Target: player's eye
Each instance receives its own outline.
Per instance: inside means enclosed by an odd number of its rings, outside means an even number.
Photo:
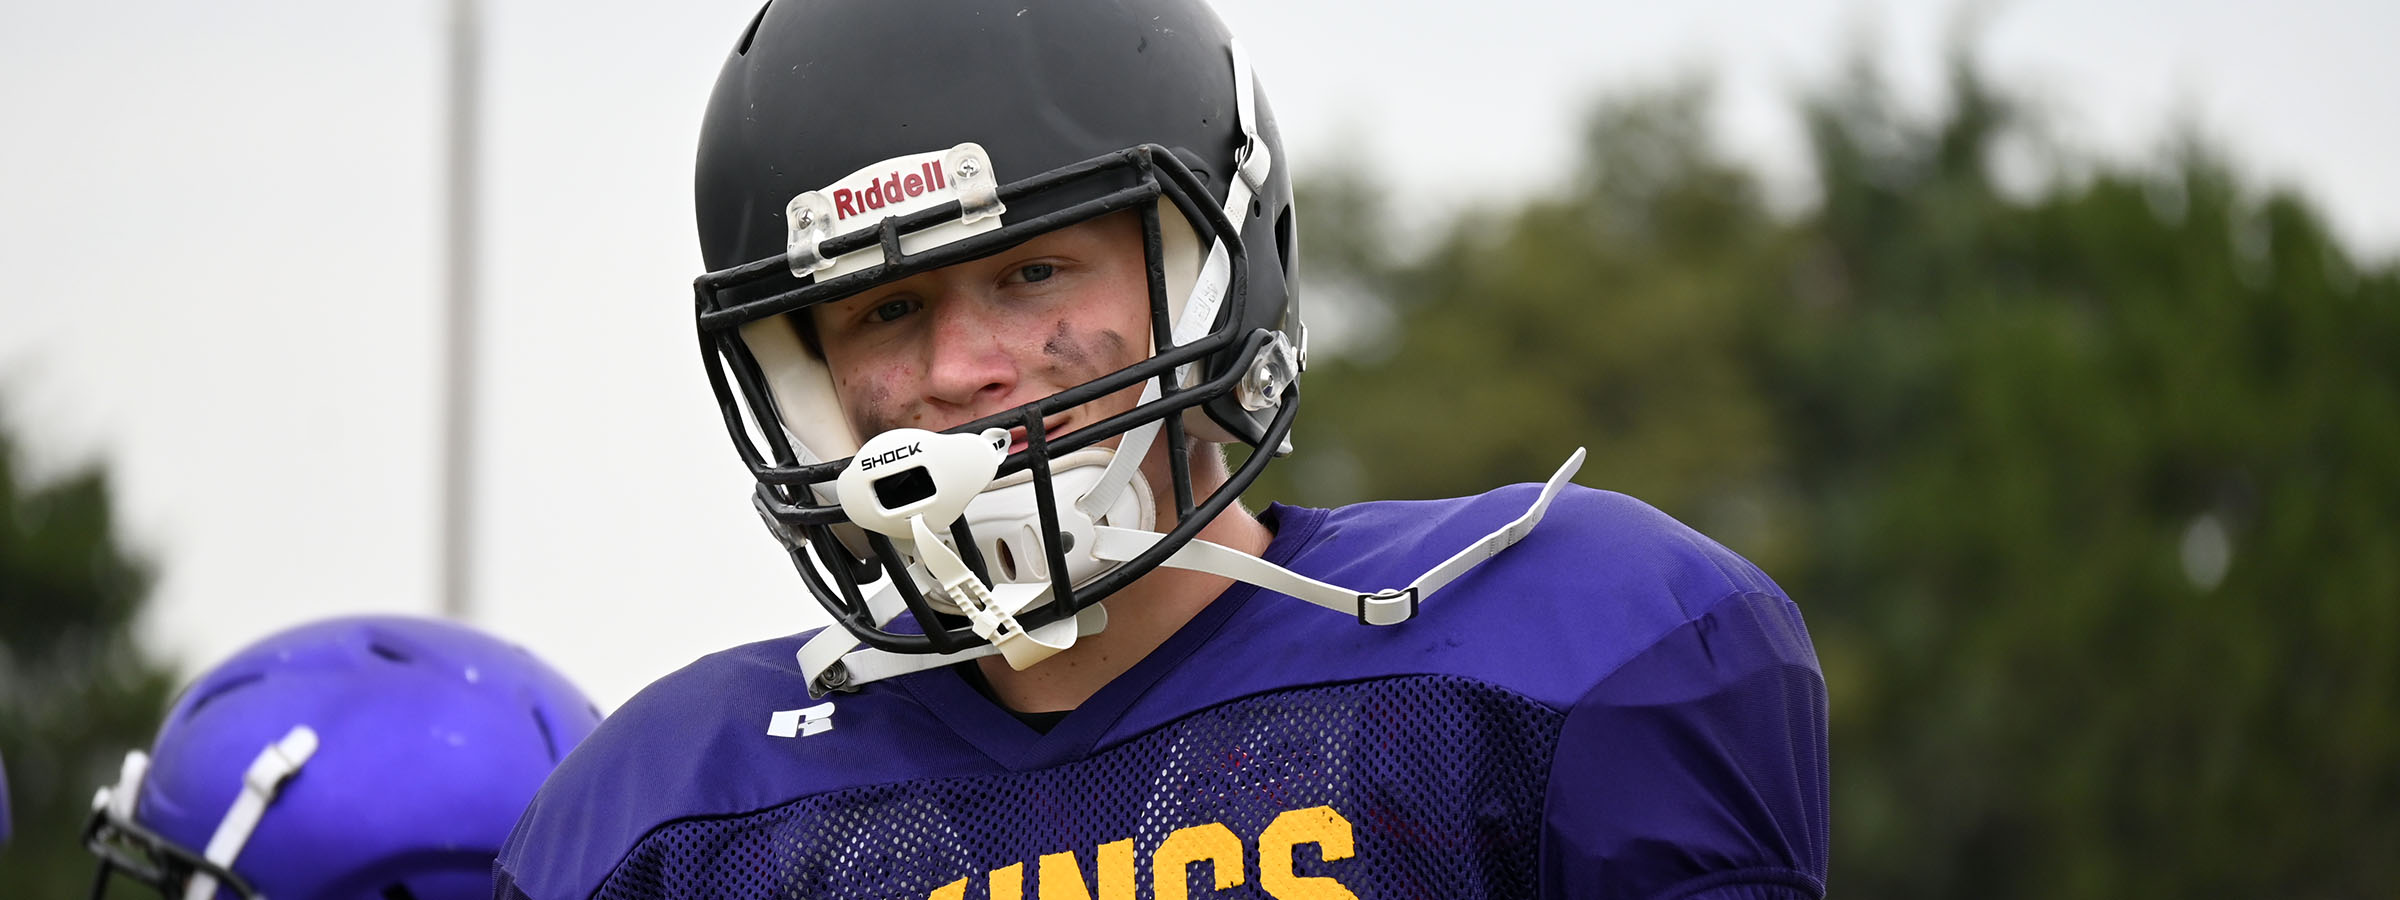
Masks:
[[[868,311],[867,318],[872,323],[887,323],[906,316],[915,311],[919,305],[914,299],[904,298],[897,298],[880,303]]]
[[[1032,283],[1047,280],[1055,274],[1055,267],[1050,264],[1035,263],[1023,266],[1018,269],[1018,275],[1023,282]]]

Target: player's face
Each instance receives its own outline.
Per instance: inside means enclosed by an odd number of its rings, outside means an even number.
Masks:
[[[940,431],[1030,402],[1115,371],[1150,356],[1148,292],[1140,220],[1130,213],[1119,213],[1037,237],[1004,253],[916,275],[812,310],[826,361],[850,423],[864,437],[900,426]],[[1045,419],[1045,436],[1054,439],[1133,407],[1140,395],[1137,385]],[[1025,447],[1025,435],[1017,428],[1010,453]]]

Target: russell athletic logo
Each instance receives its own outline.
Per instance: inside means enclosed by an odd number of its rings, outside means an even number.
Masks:
[[[904,174],[896,170],[879,177],[870,176],[866,188],[836,187],[829,192],[838,220],[845,220],[870,210],[881,210],[890,205],[897,205],[909,198],[919,197],[930,191],[948,189],[942,160],[924,161],[916,171]]]
[[[829,701],[810,707],[772,712],[767,732],[770,736],[786,738],[805,737],[830,731],[834,726],[831,720],[835,705]]]

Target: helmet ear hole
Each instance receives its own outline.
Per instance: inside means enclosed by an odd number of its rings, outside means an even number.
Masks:
[[[1275,225],[1274,234],[1279,263],[1285,275],[1285,289],[1288,297],[1293,288],[1292,284],[1295,274],[1296,246],[1296,237],[1293,216],[1293,207],[1286,205],[1278,215]]]

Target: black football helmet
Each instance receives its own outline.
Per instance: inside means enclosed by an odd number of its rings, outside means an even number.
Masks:
[[[908,3],[867,0],[779,0],[762,7],[727,59],[704,117],[696,164],[696,223],[708,273],[695,281],[699,347],[729,433],[756,480],[754,503],[820,602],[857,642],[885,653],[962,656],[1001,650],[1023,665],[1098,624],[1095,603],[1156,567],[1236,498],[1288,444],[1306,342],[1290,286],[1296,261],[1291,188],[1276,126],[1243,54],[1214,13],[1197,1],[1030,0]],[[922,272],[996,253],[1040,234],[1129,209],[1144,225],[1153,355],[1110,375],[937,435],[854,434],[814,345],[806,309]],[[1186,438],[1247,444],[1253,451],[1219,490],[1193,497]],[[1136,408],[1054,440],[1044,440],[1042,418],[1135,385],[1144,391]],[[1175,496],[1153,499],[1134,467],[1155,439],[1164,440]],[[1135,552],[1099,548],[1094,525],[1166,533]],[[1030,447],[1009,455],[993,431],[1023,425]],[[827,687],[845,679],[842,665],[821,665]],[[1125,434],[1114,451],[1095,444]]]

